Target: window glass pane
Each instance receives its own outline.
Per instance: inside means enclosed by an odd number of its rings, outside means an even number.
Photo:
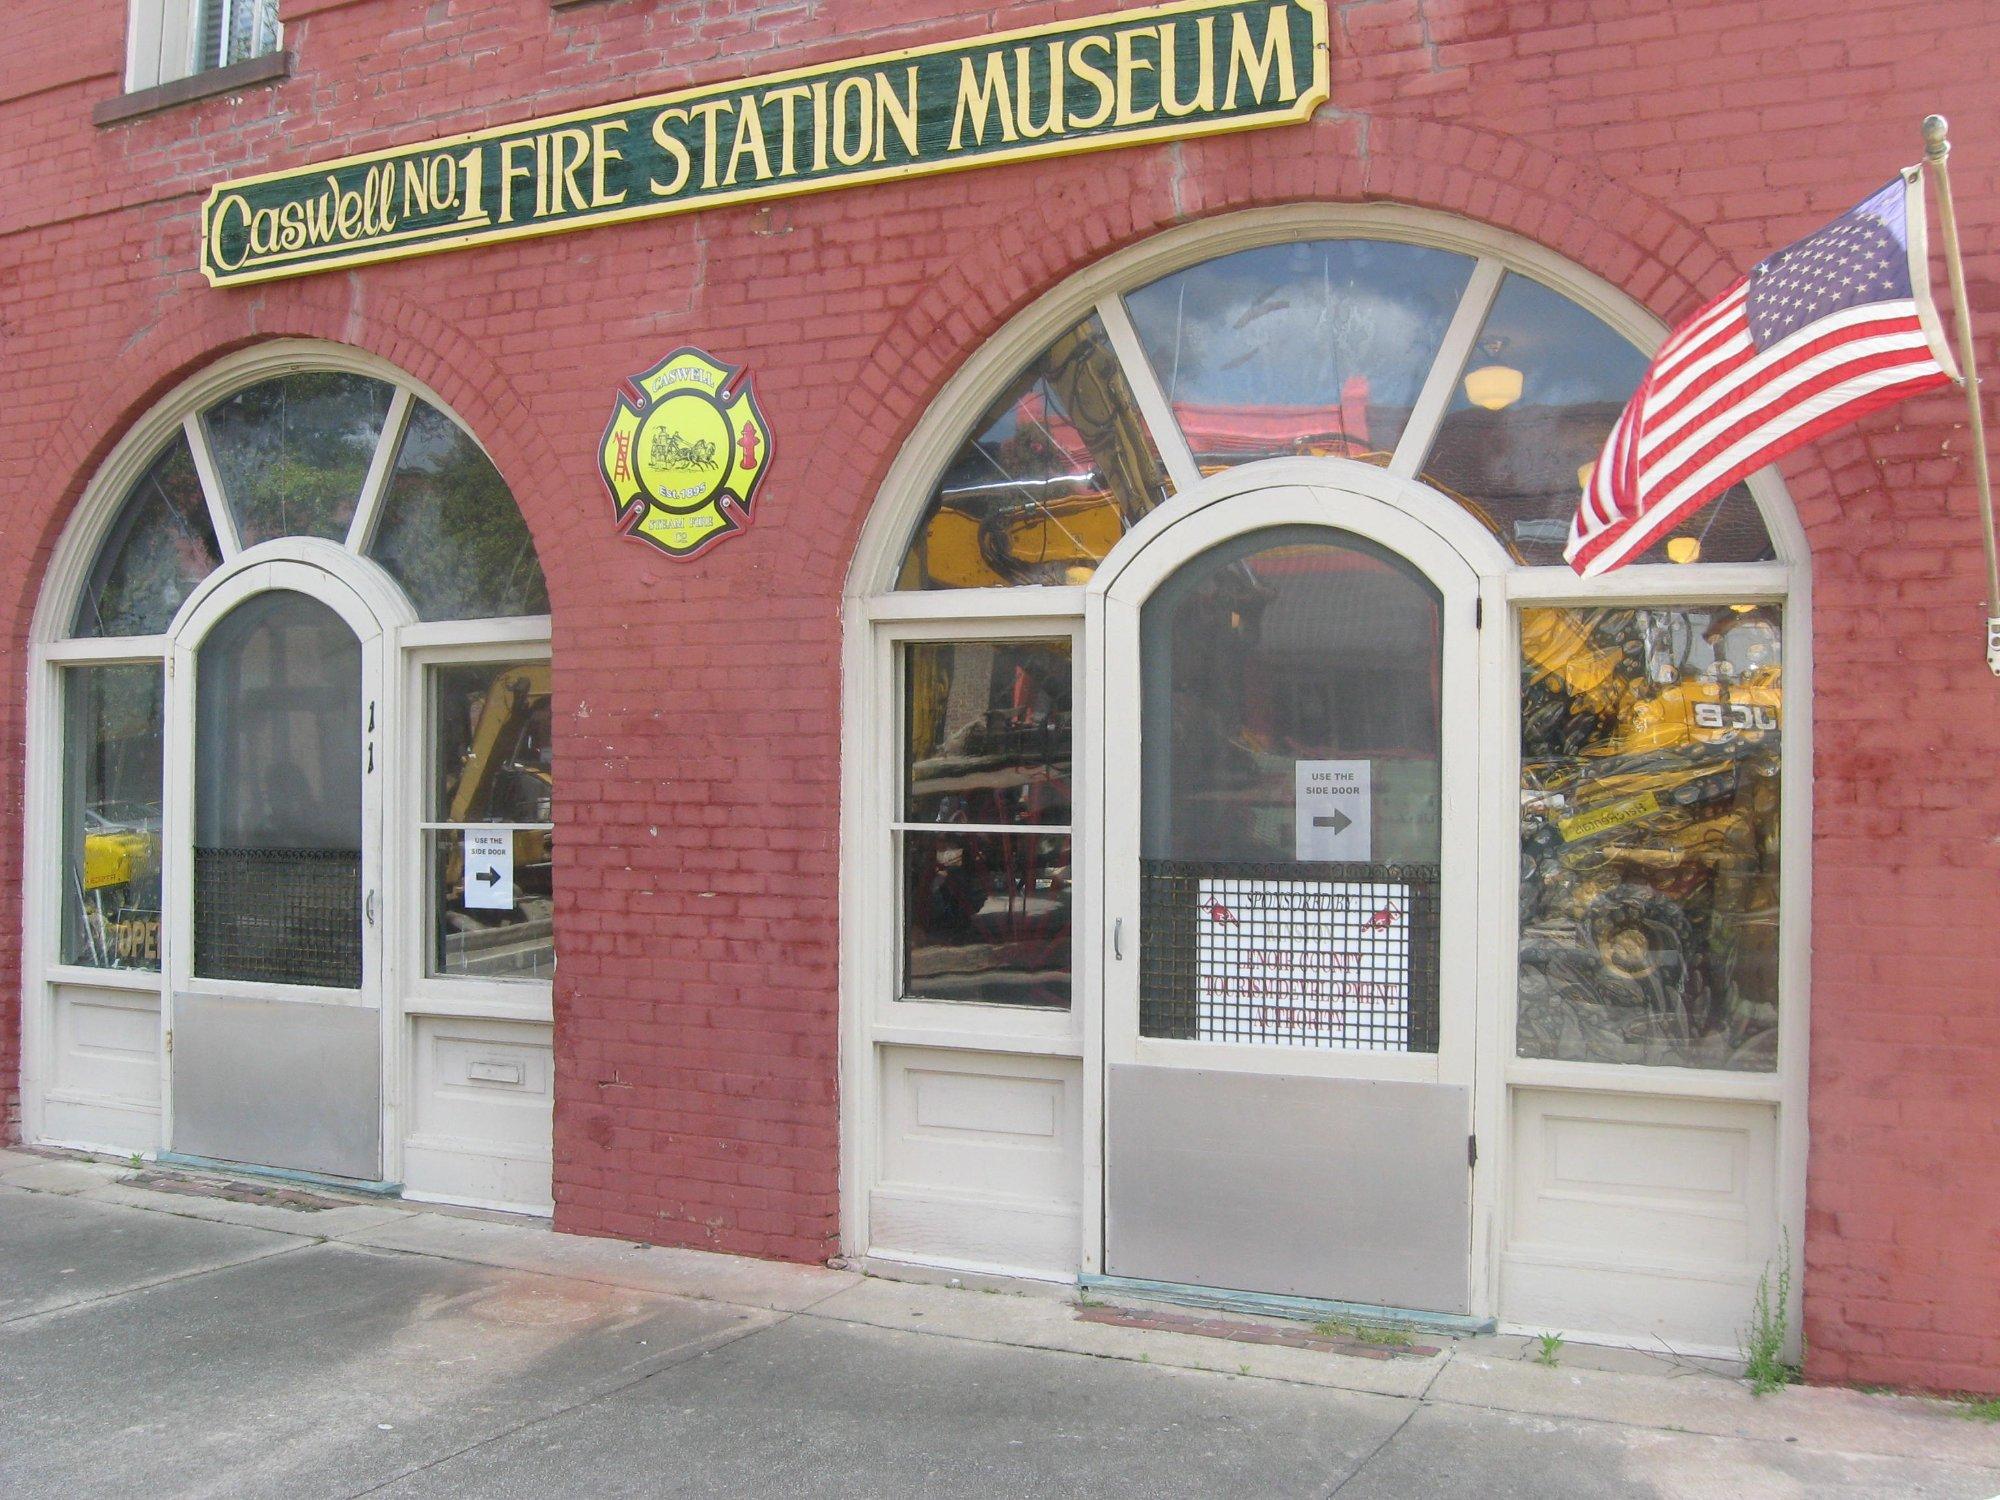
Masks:
[[[1519,1053],[1531,1057],[1769,1071],[1776,1065],[1781,710],[1781,621],[1775,607],[1644,608],[1523,610],[1523,793]]]
[[[299,593],[280,591],[256,595],[241,605],[202,642],[197,661],[194,972],[205,977],[355,988],[361,983],[361,862],[362,730],[360,645],[345,623],[328,607]]]
[[[63,672],[64,716],[62,962],[96,967],[156,970],[160,967],[160,839],[162,779],[162,667],[157,663],[69,668]]]
[[[1375,544],[1325,527],[1285,526],[1236,538],[1185,564],[1142,607],[1140,1034],[1151,1037],[1354,1050],[1436,1052],[1438,1043],[1441,595],[1417,569]]]
[[[389,384],[348,372],[318,371],[288,375],[249,386],[209,410],[203,420],[216,471],[244,547],[291,534],[344,540],[394,392]]]
[[[903,819],[911,822],[993,824],[1069,824],[1071,816],[1071,652],[1068,640],[931,642],[905,648],[906,721]]]
[[[530,535],[504,480],[472,439],[444,413],[420,402],[413,409],[388,486],[370,555],[398,579],[424,620],[534,615],[549,611],[544,579]]]
[[[88,637],[154,634],[163,632],[196,585],[220,563],[220,552],[185,435],[178,435],[133,488],[101,546],[74,625],[76,635]]]
[[[981,418],[976,433],[946,469],[907,553],[898,587],[917,589],[1084,582],[1127,528],[1158,504],[1168,490],[1164,469],[1100,323],[1094,314],[1056,341]]]
[[[1585,309],[1525,276],[1507,275],[1458,383],[1421,478],[1455,497],[1487,525],[1518,560],[1531,565],[1559,565],[1583,482],[1649,361],[1636,347]],[[1674,538],[1663,539],[1638,561],[1758,562],[1775,556],[1759,512],[1746,487],[1740,484],[1682,524]]]
[[[434,830],[426,833],[428,859],[434,882],[432,908],[435,918],[429,971],[434,975],[514,979],[549,980],[554,970],[552,871],[553,834],[550,830],[514,828],[511,833],[513,855],[511,901],[501,906],[481,904],[477,862],[474,866],[474,905],[467,906],[466,839],[462,830]],[[490,899],[496,887],[489,886],[484,893]]]
[[[1344,456],[1387,462],[1471,274],[1473,259],[1447,251],[1384,241],[1334,240],[1263,246],[1189,268],[1127,295],[1126,302],[1146,354],[1204,473],[1260,458],[1306,454]]]
[[[1406,562],[1367,541],[1328,529],[1297,525],[1256,532],[1217,547],[1187,565],[1148,599],[1141,620],[1143,703],[1143,853],[1149,859],[1287,862],[1312,858],[1313,831],[1298,827],[1300,765],[1322,761],[1362,761],[1369,767],[1367,862],[1434,862],[1438,857],[1440,604],[1437,590]]]
[[[199,24],[200,34],[196,71],[227,65],[275,51],[279,35],[278,0],[200,0]]]
[[[445,666],[432,669],[434,743],[432,821],[459,823],[545,823],[551,821],[552,755],[550,716],[550,666],[544,661]]]
[[[940,832],[903,832],[904,876],[904,995],[908,998],[1068,1008],[1071,1002],[1071,898],[1070,839],[1065,835]]]

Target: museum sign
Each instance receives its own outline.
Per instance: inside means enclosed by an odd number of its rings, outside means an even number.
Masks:
[[[217,184],[203,205],[201,268],[212,286],[228,286],[601,224],[1022,159],[1303,121],[1329,96],[1325,0],[1194,0],[705,86]]]

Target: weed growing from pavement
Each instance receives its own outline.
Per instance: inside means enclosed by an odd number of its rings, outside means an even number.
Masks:
[[[1792,1280],[1790,1239],[1788,1230],[1783,1238],[1775,1275],[1769,1263],[1760,1276],[1753,1303],[1750,1327],[1741,1335],[1745,1375],[1754,1393],[1760,1396],[1801,1379],[1800,1366],[1784,1361],[1784,1348],[1789,1327]]]
[[[1550,1368],[1554,1368],[1559,1364],[1558,1356],[1564,1344],[1564,1337],[1560,1333],[1544,1332],[1538,1336],[1538,1351],[1535,1356],[1536,1362]]]
[[[1372,1345],[1392,1347],[1409,1347],[1413,1341],[1407,1333],[1397,1329],[1371,1325],[1335,1317],[1328,1317],[1313,1324],[1313,1332],[1321,1337],[1346,1339]]]
[[[2000,1396],[1986,1398],[1974,1397],[1963,1398],[1957,1405],[1957,1414],[1964,1419],[1992,1423],[2000,1423]]]

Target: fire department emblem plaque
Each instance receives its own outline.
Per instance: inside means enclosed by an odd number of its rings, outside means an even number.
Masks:
[[[770,433],[742,367],[720,363],[701,350],[683,347],[621,389],[600,449],[600,472],[613,500],[619,527],[677,559],[689,558],[749,524],[754,497],[769,465]]]

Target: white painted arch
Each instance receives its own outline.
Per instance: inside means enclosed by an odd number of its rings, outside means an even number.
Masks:
[[[248,596],[271,589],[303,592],[335,610],[363,644],[366,695],[382,727],[375,744],[386,775],[371,779],[369,816],[382,831],[365,851],[364,884],[384,917],[425,909],[421,821],[425,793],[425,673],[432,664],[505,662],[548,655],[551,623],[547,615],[424,622],[390,573],[367,555],[408,420],[420,401],[443,413],[477,444],[478,437],[434,390],[383,359],[348,345],[289,337],[256,344],[223,356],[190,376],[130,425],[91,476],[51,555],[31,622],[23,893],[23,1129],[28,1140],[95,1148],[139,1149],[132,1143],[63,1134],[48,1128],[56,1006],[63,991],[125,996],[171,1017],[168,989],[186,970],[170,934],[186,925],[186,840],[192,750],[192,689],[195,652],[208,630]],[[47,873],[64,868],[61,829],[62,671],[77,664],[160,663],[166,672],[163,897],[166,952],[161,971],[88,969],[60,964],[58,891]],[[359,374],[388,384],[392,399],[348,529],[340,540],[292,535],[243,548],[209,454],[201,414],[241,389],[284,374],[328,371]],[[187,437],[222,560],[192,591],[162,633],[141,637],[76,637],[70,629],[94,562],[132,486],[177,434]],[[410,1028],[440,1017],[502,1039],[535,1027],[546,1052],[551,1000],[547,981],[446,979],[426,975],[418,922],[391,920],[370,947],[365,990],[383,1010],[384,1175],[397,1179],[407,1118]],[[524,1203],[447,1190],[424,1195],[488,1207],[522,1207]],[[171,1090],[163,1048],[158,1089],[162,1131],[170,1120]]]
[[[1095,878],[1079,881],[1076,927],[1077,1014],[1024,1017],[1011,1028],[984,1006],[953,1016],[885,1013],[881,993],[895,918],[895,893],[881,860],[899,707],[889,662],[900,640],[1071,634],[1077,643],[1077,722],[1085,722],[1087,685],[1103,647],[1100,600],[1149,542],[1194,512],[1278,483],[1367,493],[1435,534],[1477,572],[1487,628],[1480,666],[1482,697],[1511,705],[1518,690],[1518,646],[1512,611],[1527,604],[1669,604],[1718,600],[1784,604],[1787,729],[1782,800],[1780,1064],[1775,1075],[1725,1075],[1689,1069],[1546,1063],[1513,1057],[1516,863],[1489,860],[1480,920],[1493,930],[1482,963],[1479,1041],[1481,1133],[1505,1133],[1508,1090],[1534,1088],[1558,1099],[1600,1093],[1776,1109],[1776,1220],[1790,1235],[1794,1273],[1801,1269],[1805,1193],[1811,819],[1811,583],[1807,540],[1779,476],[1767,468],[1748,481],[1777,556],[1765,564],[1633,565],[1600,579],[1579,579],[1567,568],[1516,565],[1480,523],[1415,478],[1437,420],[1504,273],[1517,271],[1578,303],[1646,353],[1667,334],[1662,322],[1619,288],[1524,238],[1451,215],[1394,204],[1305,204],[1235,213],[1176,227],[1107,257],[1045,292],[971,355],[944,384],[893,461],[861,530],[844,587],[842,890],[842,1231],[849,1254],[871,1254],[869,1196],[881,1149],[878,1052],[891,1045],[1077,1058],[1087,1091],[1101,1087],[1102,1021],[1083,997],[1100,992],[1101,888]],[[1476,259],[1472,279],[1388,470],[1331,459],[1284,459],[1200,477],[1138,348],[1121,295],[1187,266],[1249,248],[1300,239],[1380,238],[1456,251]],[[896,591],[905,550],[938,479],[988,406],[1034,357],[1093,310],[1103,321],[1176,492],[1121,539],[1085,586]],[[1481,769],[1480,845],[1505,850],[1517,838],[1519,754],[1517,718],[1482,719],[1495,748]],[[1507,1168],[1498,1162],[1478,1193],[1485,1211],[1475,1232],[1475,1277],[1492,1297],[1506,1224]],[[1092,1272],[1102,1248],[1088,1196],[1101,1171],[1101,1126],[1086,1120],[1084,1213],[1077,1265]],[[1078,823],[1080,869],[1103,831]],[[1576,1335],[1618,1338],[1616,1331],[1577,1325]],[[1079,786],[1079,803],[1102,804],[1099,790]]]

